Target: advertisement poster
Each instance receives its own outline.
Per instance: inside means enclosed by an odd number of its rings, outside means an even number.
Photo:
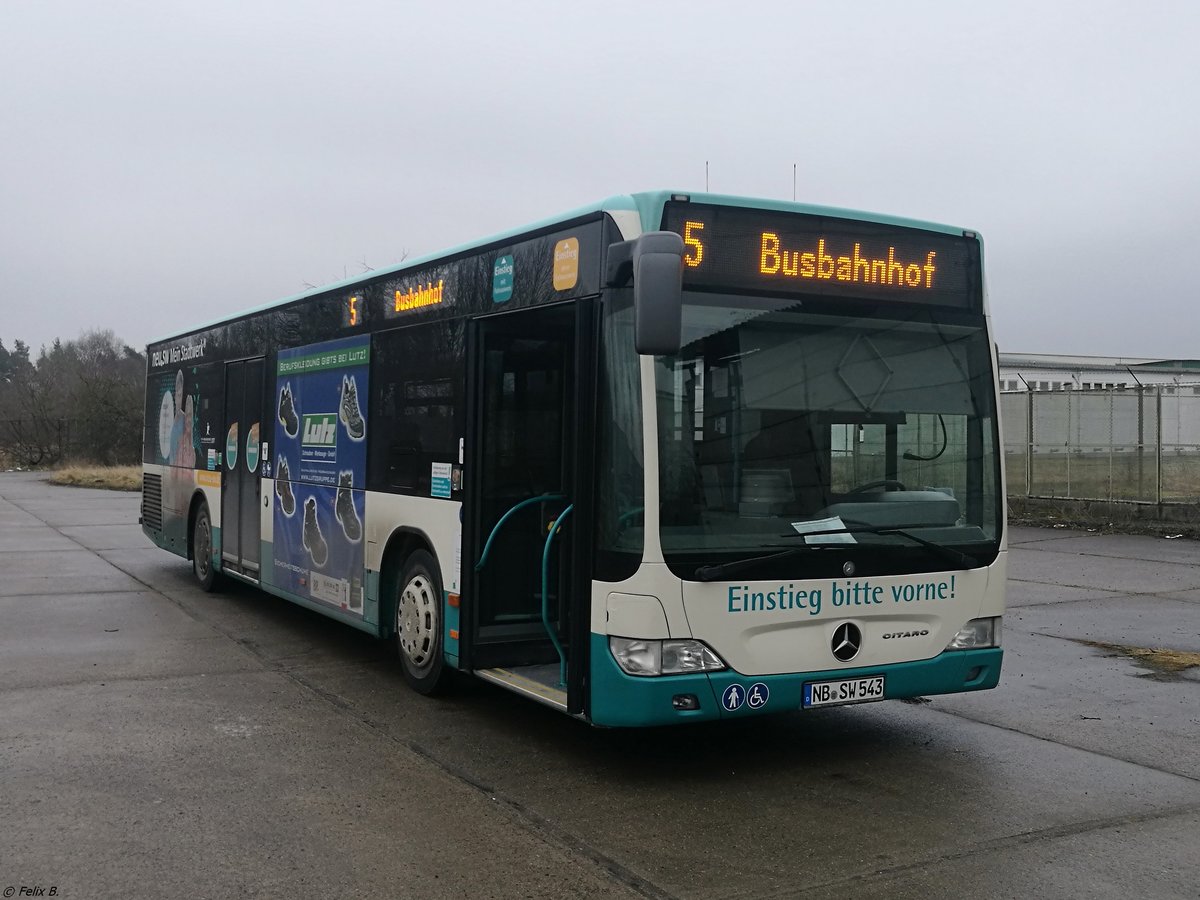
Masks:
[[[157,378],[159,401],[157,440],[158,455],[161,461],[169,465],[184,465],[190,468],[194,466],[195,460],[194,431],[194,418],[195,396],[185,391],[185,376],[181,369],[171,373],[160,374]]]
[[[363,530],[367,419],[366,414],[370,345],[369,336],[362,335],[279,352],[274,403],[274,469],[276,502],[274,506],[274,585],[360,616],[363,610],[364,535]]]
[[[194,468],[217,469],[221,423],[213,418],[221,413],[211,398],[220,396],[222,367],[212,365],[171,365],[167,361],[161,370],[150,373],[147,385],[147,425],[145,435],[144,458],[147,462],[165,465],[162,483],[164,509],[185,513],[195,487]],[[173,355],[164,349],[156,355],[167,360]],[[184,355],[175,347],[175,356]]]

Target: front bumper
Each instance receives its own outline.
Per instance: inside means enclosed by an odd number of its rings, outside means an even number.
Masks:
[[[885,700],[990,689],[998,684],[1003,654],[1002,648],[955,651],[946,651],[931,659],[879,666],[764,676],[746,676],[730,670],[707,674],[643,677],[628,676],[620,670],[608,649],[607,635],[591,634],[591,685],[590,722],[601,727],[645,727],[800,710],[804,683],[879,675],[885,675]],[[756,683],[767,687],[768,700],[756,709],[745,703],[732,712],[722,708],[721,697],[735,683],[748,692]],[[699,701],[699,709],[676,710],[671,699],[680,694],[693,694]]]

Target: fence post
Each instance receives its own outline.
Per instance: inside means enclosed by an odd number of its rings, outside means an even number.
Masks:
[[[1163,444],[1162,421],[1162,393],[1163,389],[1160,384],[1156,389],[1156,503],[1161,514],[1161,508],[1164,500],[1163,495]],[[1180,415],[1182,412],[1182,405],[1180,405]]]
[[[1113,386],[1108,391],[1108,399],[1109,437],[1108,460],[1107,499],[1111,504],[1113,500],[1113,475],[1115,448],[1114,442],[1115,396],[1117,388]]]
[[[1137,415],[1138,429],[1137,462],[1137,500],[1144,500],[1144,446],[1145,440],[1144,427],[1145,423],[1144,416],[1144,402],[1145,388],[1140,385],[1137,387],[1138,405]]]
[[[1066,440],[1063,440],[1063,446],[1062,450],[1067,459],[1067,496],[1070,497],[1070,421],[1072,409],[1069,408],[1072,403],[1072,397],[1069,392],[1064,392],[1063,396],[1067,398],[1067,427],[1062,431],[1066,432]],[[1053,396],[1057,397],[1057,394]]]
[[[1026,497],[1033,497],[1032,483],[1033,463],[1034,431],[1033,392],[1027,387],[1025,394],[1026,402],[1027,434],[1026,475]]]

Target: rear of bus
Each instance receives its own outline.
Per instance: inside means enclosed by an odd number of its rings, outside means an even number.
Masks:
[[[679,353],[629,359],[638,312],[630,290],[616,288],[606,297],[602,338],[602,423],[596,584],[593,591],[590,719],[601,725],[645,725],[776,712],[993,688],[1000,677],[1005,575],[1004,504],[994,359],[978,235],[961,229],[787,204],[757,204],[724,197],[656,195],[636,197],[641,229],[673,232],[683,238],[682,330]]]

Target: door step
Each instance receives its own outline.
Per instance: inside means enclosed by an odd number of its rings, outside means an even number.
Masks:
[[[505,668],[496,668],[475,670],[473,674],[485,680],[530,698],[564,712],[568,711],[566,686],[559,686],[560,667],[558,663]]]
[[[260,584],[257,568],[251,572],[233,563],[226,562],[222,567],[221,571],[223,574],[231,576],[238,580],[257,586]]]

